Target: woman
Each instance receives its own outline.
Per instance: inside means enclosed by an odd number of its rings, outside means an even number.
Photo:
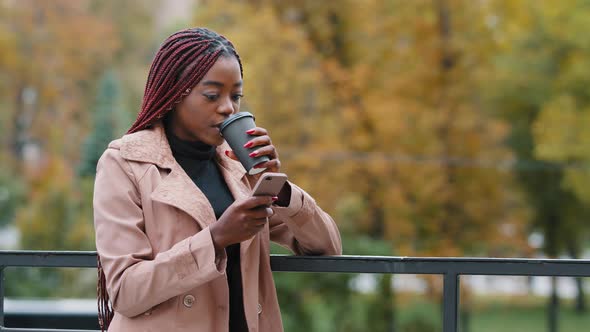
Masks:
[[[232,44],[222,36],[202,27],[176,32],[164,42],[155,56],[147,81],[141,112],[126,135],[110,144],[98,163],[94,197],[96,243],[99,256],[99,306],[101,327],[110,331],[283,331],[269,259],[269,240],[275,241],[300,255],[341,255],[341,241],[335,222],[300,188],[288,181],[277,197],[264,196],[252,197],[251,188],[259,176],[248,175],[219,133],[219,125],[232,114],[239,111],[243,88],[241,61]],[[279,172],[281,164],[267,131],[259,127],[247,132],[253,137],[247,145],[258,148],[257,155],[266,155],[271,159],[261,166],[272,172]],[[114,311],[109,311],[109,297]]]

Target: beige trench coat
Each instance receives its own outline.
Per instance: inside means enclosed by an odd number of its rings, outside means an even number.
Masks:
[[[152,128],[128,135],[112,142],[98,162],[94,196],[94,217],[97,250],[100,255],[107,283],[107,289],[115,311],[109,330],[117,332],[152,331],[162,332],[183,331],[228,331],[229,303],[227,280],[225,273],[226,256],[216,258],[209,227],[216,219],[212,208],[207,199],[174,159],[162,127],[159,123]],[[274,241],[289,248],[298,255],[312,254],[335,255],[341,254],[341,241],[337,226],[329,215],[321,210],[310,196],[292,183],[292,195],[289,207],[273,207],[275,213],[264,230],[251,239],[241,243],[241,265],[245,315],[250,331],[274,332],[283,330],[269,259],[269,240]],[[221,153],[230,148],[225,144],[217,148],[217,162],[231,192],[235,199],[245,198],[251,194],[251,179],[240,164]]]

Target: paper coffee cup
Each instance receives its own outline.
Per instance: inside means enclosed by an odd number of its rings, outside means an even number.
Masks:
[[[271,160],[268,156],[251,157],[248,155],[261,147],[259,145],[252,148],[245,148],[243,145],[255,137],[246,133],[246,131],[256,127],[254,120],[254,116],[248,112],[239,112],[232,115],[221,124],[220,129],[221,134],[232,149],[247,172],[251,175],[259,173],[265,170],[265,168],[254,168],[255,165]]]

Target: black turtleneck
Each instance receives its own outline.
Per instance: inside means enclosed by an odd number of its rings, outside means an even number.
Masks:
[[[232,203],[234,199],[215,161],[215,147],[201,142],[191,142],[182,140],[174,135],[170,130],[165,130],[174,157],[187,174],[204,194],[212,206],[217,220]],[[243,306],[243,297],[241,281],[240,258],[240,243],[226,247],[227,259],[226,272],[230,296],[229,332],[237,332],[248,331]]]

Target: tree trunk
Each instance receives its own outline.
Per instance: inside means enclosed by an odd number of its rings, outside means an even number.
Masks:
[[[394,291],[392,286],[393,276],[392,274],[386,274],[381,277],[379,287],[379,310],[382,314],[378,315],[383,318],[383,331],[388,332],[395,332],[395,320]],[[369,211],[371,218],[370,235],[375,239],[383,239],[385,230],[385,213],[382,207],[379,205],[379,201],[375,194],[379,189],[378,180],[368,172],[367,182],[371,184],[370,188],[373,188],[366,195],[367,200],[369,203]]]
[[[545,232],[545,247],[544,249],[548,257],[555,258],[558,256],[558,234],[560,217],[557,215],[551,215],[546,219]],[[551,277],[551,294],[548,305],[548,332],[558,332],[558,308],[559,302],[557,290],[557,277]]]
[[[449,5],[447,0],[435,0],[435,5],[437,13],[440,44],[439,65],[440,77],[438,90],[439,92],[435,107],[445,116],[437,129],[438,137],[442,145],[441,157],[444,161],[453,155],[451,139],[451,129],[454,122],[453,105],[453,101],[449,94],[452,83],[450,75],[455,63],[455,56],[452,51],[451,38],[452,40],[451,14]],[[455,237],[454,230],[459,218],[456,217],[461,213],[461,208],[457,203],[453,188],[456,184],[456,172],[451,164],[445,164],[443,169],[446,179],[446,191],[451,193],[445,200],[442,205],[443,215],[440,226],[440,232],[447,237]]]
[[[23,114],[25,114],[24,104],[22,94],[24,88],[22,85],[17,89],[17,93],[15,95],[15,111],[13,115],[12,124],[13,132],[10,136],[10,143],[12,150],[12,155],[16,157],[19,164],[24,159],[23,155],[24,146],[26,142],[26,130],[24,122],[22,119]]]
[[[395,324],[395,320],[394,293],[392,285],[393,275],[389,274],[384,274],[380,280],[379,289],[381,294],[380,298],[379,303],[381,313],[380,317],[382,317],[384,323],[383,326],[383,332],[396,332]]]
[[[586,305],[584,288],[583,281],[583,277],[575,277],[577,292],[575,304],[575,312],[578,314],[582,314],[586,313]],[[568,251],[571,258],[575,259],[579,259],[579,252],[577,243],[574,241],[568,241]]]
[[[587,311],[583,281],[583,277],[577,277],[575,278],[577,290],[577,295],[575,305],[575,311],[576,313],[581,315],[586,313]]]

